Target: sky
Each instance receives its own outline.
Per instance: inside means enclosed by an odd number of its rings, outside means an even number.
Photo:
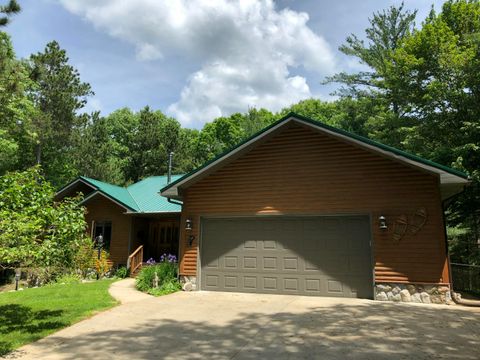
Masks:
[[[85,111],[100,111],[103,116],[125,106],[137,111],[147,105],[179,120],[184,127],[198,128],[217,117],[245,111],[254,107],[276,111],[307,98],[333,99],[331,95],[336,86],[321,84],[325,77],[341,71],[354,72],[362,68],[356,60],[345,56],[337,50],[351,32],[362,37],[372,14],[400,1],[386,0],[339,0],[335,1],[313,0],[241,0],[237,1],[213,0],[19,0],[22,10],[5,30],[11,35],[17,56],[24,58],[43,50],[49,41],[55,40],[66,50],[72,65],[79,70],[82,81],[90,83],[95,94],[88,101]],[[405,8],[418,10],[417,23],[424,19],[433,4],[438,11],[442,2],[431,0],[406,0]]]

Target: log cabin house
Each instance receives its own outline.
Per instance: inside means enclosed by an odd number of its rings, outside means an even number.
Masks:
[[[141,245],[145,247],[143,259],[158,256],[163,251],[178,251],[181,280],[187,287],[200,290],[370,298],[401,301],[408,296],[421,302],[447,302],[451,283],[443,209],[469,182],[466,174],[393,148],[295,114],[290,114],[230,150],[185,176],[176,176],[168,185],[165,177],[148,178],[124,189],[82,177],[59,191],[59,197],[80,191],[87,195],[84,202],[88,209],[87,217],[93,236],[99,232],[110,233],[110,250],[113,261],[126,264],[129,255]]]

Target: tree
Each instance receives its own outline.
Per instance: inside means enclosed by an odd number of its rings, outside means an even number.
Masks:
[[[56,41],[48,43],[43,53],[38,53],[30,57],[31,77],[34,83],[30,91],[31,96],[39,112],[33,123],[37,137],[36,154],[36,160],[38,164],[42,164],[48,178],[56,185],[63,183],[72,176],[73,169],[68,166],[72,129],[83,125],[87,118],[79,115],[78,111],[84,107],[88,96],[93,95],[89,84],[82,82],[78,71],[68,64],[69,60],[65,52]]]
[[[405,131],[416,124],[415,118],[404,116],[406,111],[403,104],[401,87],[404,85],[391,69],[394,65],[393,56],[403,43],[414,31],[416,11],[405,10],[403,2],[399,7],[392,6],[386,10],[374,13],[370,20],[370,26],[365,30],[367,42],[353,34],[347,37],[345,44],[338,49],[345,54],[357,58],[361,65],[366,66],[369,70],[351,74],[343,72],[326,79],[326,83],[336,82],[344,85],[337,93],[342,99],[346,99],[350,108],[355,105],[366,106],[374,108],[377,115],[369,120],[362,118],[363,123],[355,125],[350,123],[351,127],[356,128],[358,132],[366,134],[373,132],[378,136],[380,141],[388,142],[395,139],[400,139]],[[402,147],[401,141],[396,140],[392,145]],[[358,103],[350,101],[359,99]]]
[[[0,17],[0,27],[2,26],[6,26],[10,21],[10,16],[18,13],[22,10],[21,9],[20,5],[18,4],[16,0],[9,0],[9,2],[5,5],[1,5],[0,8],[0,13],[4,15]]]
[[[156,175],[166,174],[167,170],[168,154],[171,152],[176,152],[179,147],[180,133],[181,126],[175,119],[167,117],[160,111],[153,111],[147,106],[138,113],[138,124],[129,137],[131,142],[128,144],[129,154],[125,170],[125,177],[128,182],[136,182],[145,177]]]
[[[460,237],[466,241],[469,248],[478,248],[477,242],[480,237],[480,105],[480,79],[478,75],[480,68],[480,1],[459,0],[446,2],[439,14],[432,12],[420,29],[405,40],[403,46],[394,54],[392,70],[398,79],[402,79],[400,96],[405,100],[405,106],[408,110],[408,116],[416,118],[418,122],[405,137],[404,144],[407,149],[439,162],[455,167],[470,173],[473,183],[450,208],[448,220],[450,225],[469,230]],[[470,251],[476,258],[476,262],[480,263],[479,253]]]
[[[16,58],[9,35],[4,32],[0,32],[0,175],[6,171],[33,165],[24,159],[29,157],[33,139],[33,135],[31,129],[31,119],[35,113],[35,109],[33,104],[27,96],[26,90],[31,86],[31,82],[28,76],[28,72],[25,64],[18,60]]]
[[[231,115],[232,120],[237,121],[239,125],[242,129],[244,134],[244,138],[248,138],[274,122],[279,119],[279,116],[274,114],[268,110],[264,109],[249,108],[245,114],[239,114],[239,113]]]
[[[84,127],[75,130],[72,137],[73,141],[73,145],[72,158],[74,167],[79,175],[87,176],[111,183],[116,184],[124,184],[123,164],[117,152],[118,145],[110,133],[107,124],[107,119],[102,117],[97,112],[89,116],[89,120]]]
[[[22,172],[12,172],[0,177],[0,266],[4,268],[31,267],[70,268],[77,251],[86,241],[86,223],[84,219],[84,207],[78,206],[79,198],[69,199],[58,203],[54,202],[54,191],[50,184],[43,178],[39,167],[35,167]]]
[[[197,163],[203,163],[232,148],[239,143],[246,137],[245,131],[237,120],[237,113],[229,117],[219,117],[210,123],[206,123],[200,133],[197,142],[195,155]]]

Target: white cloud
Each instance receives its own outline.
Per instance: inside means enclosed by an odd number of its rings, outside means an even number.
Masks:
[[[327,42],[308,27],[308,14],[287,9],[277,10],[272,0],[199,0],[195,1],[183,0],[160,1],[156,0],[59,0],[68,10],[83,17],[112,36],[126,41],[136,46],[137,58],[144,61],[161,59],[168,60],[169,56],[181,56],[198,65],[199,70],[190,75],[178,101],[171,105],[168,110],[184,124],[196,126],[217,116],[230,114],[237,111],[244,111],[253,106],[277,110],[294,102],[312,96],[306,78],[292,75],[292,68],[301,67],[318,75],[318,80],[334,71],[334,55]]]

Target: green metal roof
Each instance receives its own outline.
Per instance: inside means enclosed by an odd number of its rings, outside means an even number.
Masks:
[[[103,182],[98,180],[82,176],[79,178],[88,183],[94,187],[100,192],[108,197],[113,199],[122,204],[131,210],[135,211],[135,212],[139,210],[139,208],[135,201],[127,189],[127,188],[122,187]]]
[[[195,175],[221,159],[226,158],[244,145],[260,137],[271,129],[276,127],[282,123],[287,121],[292,118],[299,120],[306,123],[338,134],[377,148],[408,159],[418,163],[426,165],[435,168],[464,179],[469,179],[469,175],[463,172],[434,162],[392,147],[344,130],[330,126],[319,121],[302,116],[292,112],[291,112],[283,117],[240,143],[234,147],[213,158],[201,166],[167,185],[161,189],[161,193],[165,192],[169,189],[174,188],[185,180],[194,177]]]
[[[167,176],[152,176],[154,177],[149,177],[127,187],[128,191],[137,204],[141,212],[180,212],[182,206],[168,202],[167,198],[160,195],[160,189],[167,185]],[[183,175],[172,175],[172,181],[179,179]]]
[[[81,176],[80,179],[92,186],[98,191],[107,197],[119,203],[127,208],[132,212],[141,213],[164,212],[181,212],[181,206],[168,202],[167,198],[161,196],[159,192],[161,188],[167,185],[167,176],[157,176],[149,177],[127,187],[121,187],[87,177]],[[173,175],[172,178],[173,181],[181,177],[183,175]]]

